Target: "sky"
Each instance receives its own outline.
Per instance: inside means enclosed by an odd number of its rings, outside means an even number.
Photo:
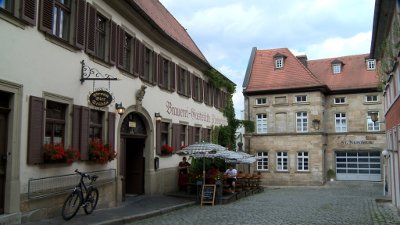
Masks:
[[[233,100],[236,117],[240,119],[244,104],[242,90],[242,85],[252,48],[263,49],[289,48],[294,55],[307,55],[309,60],[369,53],[373,28],[374,0],[159,0],[187,31],[196,44],[212,66],[223,74],[237,85]]]

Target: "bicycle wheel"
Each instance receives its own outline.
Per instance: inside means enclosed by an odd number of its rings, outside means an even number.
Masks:
[[[85,213],[87,214],[91,214],[94,210],[96,208],[99,196],[99,193],[97,188],[91,187],[88,191],[86,198],[84,209]]]
[[[68,220],[74,217],[79,209],[80,205],[81,207],[82,201],[81,192],[79,191],[74,191],[68,196],[63,205],[62,210],[62,216],[64,220]]]

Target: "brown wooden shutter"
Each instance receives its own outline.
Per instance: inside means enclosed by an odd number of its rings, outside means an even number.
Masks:
[[[204,98],[204,82],[200,77],[199,79],[199,85],[200,93],[198,97],[198,100],[201,102],[203,102]]]
[[[72,134],[72,148],[79,150],[80,148],[80,122],[81,110],[81,106],[75,105],[74,104],[73,109]]]
[[[121,28],[123,27],[118,26],[117,30],[118,48],[118,52],[117,67],[123,69],[124,69],[124,43],[125,31]]]
[[[156,154],[159,155],[161,154],[161,123],[162,122],[158,121],[156,123]]]
[[[181,94],[182,93],[182,89],[181,76],[182,76],[181,71],[181,69],[177,64],[176,69],[176,77],[177,93]]]
[[[194,139],[195,139],[194,136],[194,127],[192,126],[188,126],[188,143],[186,144],[190,145],[194,143],[195,142]]]
[[[197,80],[198,81],[196,76],[193,75],[195,74],[191,74],[192,78],[192,83],[191,81],[193,89],[192,90],[193,94],[192,92],[192,98],[195,100],[197,100],[197,97],[198,93],[197,95],[195,88]]]
[[[175,91],[176,87],[176,64],[171,61],[170,64],[171,68],[170,83],[168,85],[169,90],[174,91]]]
[[[157,53],[158,59],[157,63],[158,61],[157,75],[158,79],[157,80],[158,86],[161,87],[165,88],[165,84],[163,75],[164,67],[163,61],[164,61],[162,56],[158,54]]]
[[[36,11],[37,1],[35,0],[23,0],[22,3],[22,10],[21,19],[28,23],[32,25],[36,25]]]
[[[29,109],[29,113],[28,136],[28,153],[27,164],[37,164],[43,162],[43,158],[42,154],[43,150],[44,132],[44,114],[45,100],[42,98],[30,96]]]
[[[117,60],[117,54],[121,54],[117,52],[120,50],[120,45],[122,44],[123,47],[123,42],[121,43],[118,43],[118,30],[120,29],[118,25],[113,21],[111,19],[110,24],[110,38],[109,53],[110,51],[109,58],[109,62],[114,66]]]
[[[83,50],[85,49],[85,44],[86,24],[86,1],[84,0],[77,0],[76,3],[76,12],[75,19],[76,17],[75,26],[75,46]]]
[[[80,133],[80,144],[81,160],[88,160],[89,158],[88,150],[89,138],[90,118],[90,109],[82,106],[81,110],[81,114]]]
[[[86,52],[89,54],[95,55],[95,46],[96,22],[96,17],[97,13],[96,8],[95,8],[89,3],[87,3],[87,32],[86,39],[87,37],[86,48]]]
[[[115,128],[116,114],[112,112],[108,112],[108,144],[112,145],[115,150]]]
[[[152,54],[152,81],[151,81],[153,85],[156,85],[158,81],[158,63],[157,58],[158,60],[158,55],[157,53],[153,51]]]
[[[186,96],[190,98],[192,95],[192,91],[191,93],[192,87],[191,89],[192,84],[193,74],[188,71],[187,70],[186,77],[187,75],[186,80],[186,84],[188,88],[186,92]]]
[[[140,42],[139,40],[135,38],[134,41],[134,55],[133,59],[134,65],[134,76],[138,77],[139,75],[140,69],[139,71],[140,64],[139,60],[140,50],[139,51],[140,47]]]
[[[118,155],[117,155],[119,163],[119,175],[124,177],[125,175],[125,166],[126,162],[125,147],[125,138],[120,138],[120,152],[118,152]],[[124,186],[126,185],[122,185],[122,188],[126,187]],[[124,190],[123,193],[125,193]],[[124,180],[123,182],[125,182]]]
[[[50,34],[52,34],[53,18],[53,14],[54,0],[40,0],[40,15],[39,28],[40,30]]]
[[[172,146],[175,152],[176,151],[180,149],[180,124],[173,124],[172,127]]]
[[[138,72],[139,77],[144,77],[144,67],[145,61],[144,63],[145,46],[141,43],[143,42],[138,41]]]

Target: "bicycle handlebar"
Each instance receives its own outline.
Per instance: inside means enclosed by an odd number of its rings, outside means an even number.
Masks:
[[[86,177],[93,182],[97,180],[96,179],[99,177],[96,175],[88,175],[90,174],[80,172],[77,168],[75,171],[76,174],[77,172],[80,176],[85,177]]]

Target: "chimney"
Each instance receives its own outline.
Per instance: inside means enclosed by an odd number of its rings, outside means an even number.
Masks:
[[[297,59],[300,60],[302,64],[306,67],[307,67],[307,56],[305,55],[300,55],[295,57],[299,58]]]

